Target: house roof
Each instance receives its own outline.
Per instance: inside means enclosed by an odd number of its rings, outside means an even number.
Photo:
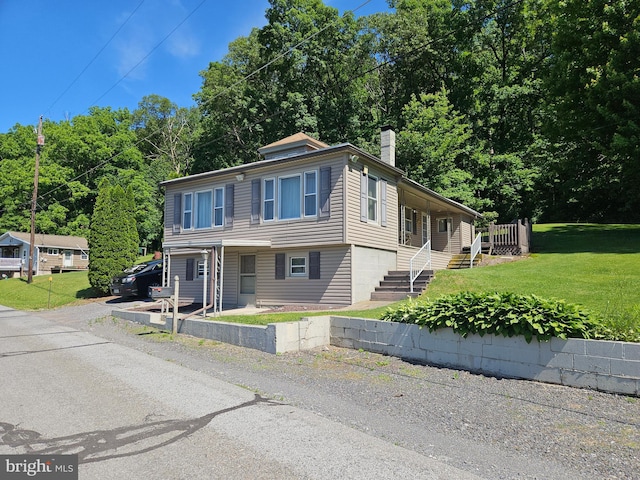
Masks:
[[[366,159],[380,167],[390,170],[399,178],[403,175],[403,171],[382,161],[380,159],[349,143],[344,143],[325,147],[317,150],[313,150],[291,156],[273,158],[221,169],[164,181],[159,184],[163,186],[171,185],[203,178],[212,178],[225,175],[244,173],[253,170],[287,162],[292,162],[303,161],[318,157],[340,153],[350,154],[360,158]]]
[[[441,204],[467,213],[475,217],[482,218],[480,213],[460,203],[443,196],[424,186],[406,177],[404,171],[372,155],[349,143],[344,143],[332,146],[326,144],[300,132],[268,145],[259,149],[259,153],[267,157],[267,159],[251,163],[160,182],[162,186],[202,178],[215,177],[227,174],[238,174],[275,164],[287,162],[307,160],[316,157],[343,152],[355,157],[364,159],[393,172],[400,185],[405,185],[432,197]],[[288,156],[273,156],[273,152],[294,150],[294,155]],[[301,152],[295,149],[307,146],[307,151]]]
[[[421,192],[425,193],[434,198],[439,203],[465,212],[477,218],[483,218],[482,214],[462,204],[440,194],[407,177],[403,176],[398,185],[406,185]]]
[[[34,246],[39,247],[84,250],[88,250],[88,242],[86,238],[77,236],[49,235],[48,234],[36,233],[34,237]],[[30,244],[30,233],[17,232],[13,231],[9,231],[0,236],[0,243],[6,245],[9,243],[4,240],[16,239],[26,244]]]
[[[282,147],[293,148],[303,146],[307,146],[314,150],[329,147],[329,145],[311,137],[301,132],[295,134],[262,147],[258,151],[260,154],[264,155],[272,151],[276,151],[282,149]]]

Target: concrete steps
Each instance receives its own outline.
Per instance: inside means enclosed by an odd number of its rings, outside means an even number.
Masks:
[[[434,270],[424,270],[414,282],[414,292],[410,293],[410,273],[407,271],[389,271],[380,284],[371,295],[371,300],[388,301],[396,301],[405,299],[409,296],[416,297],[422,293],[434,276]]]

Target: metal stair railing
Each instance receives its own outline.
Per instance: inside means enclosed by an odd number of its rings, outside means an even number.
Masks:
[[[479,254],[481,250],[482,240],[482,234],[478,234],[475,239],[472,245],[471,244],[470,257],[470,268],[473,268],[473,264],[475,257]]]
[[[425,269],[426,267],[431,265],[431,256],[430,241],[427,241],[415,255],[411,258],[410,263],[410,293],[414,293],[414,282]],[[418,266],[422,260],[424,260],[421,267]],[[415,263],[417,266],[413,267]]]

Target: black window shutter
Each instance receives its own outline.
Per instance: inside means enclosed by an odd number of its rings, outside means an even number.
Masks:
[[[320,170],[320,217],[330,217],[330,203],[331,181],[331,167],[321,167]]]
[[[384,180],[380,180],[381,211],[380,218],[380,222],[381,226],[386,227],[387,225],[387,182]]]
[[[361,213],[360,218],[362,222],[367,222],[368,216],[368,189],[367,191],[368,185],[368,175],[363,173],[361,176],[360,194],[361,206]]]
[[[309,279],[320,279],[320,251],[310,251],[309,254]]]
[[[193,281],[194,277],[194,259],[189,257],[186,261],[186,281]]]
[[[275,253],[275,279],[285,279],[285,263],[286,258],[284,253]]]
[[[251,187],[251,216],[250,223],[255,224],[260,222],[261,191],[261,179],[253,179]]]
[[[174,194],[174,204],[173,227],[173,233],[179,233],[181,229],[182,217],[182,205],[181,207],[182,194]]]
[[[225,226],[233,226],[234,210],[234,184],[227,184],[225,190]]]

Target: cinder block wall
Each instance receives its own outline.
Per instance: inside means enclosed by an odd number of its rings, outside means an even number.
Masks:
[[[331,316],[331,344],[335,346],[360,349],[403,358],[424,363],[479,372],[490,375],[528,379],[576,387],[584,387],[610,392],[640,396],[640,344],[635,343],[553,338],[548,342],[539,342],[534,338],[530,344],[521,337],[506,337],[490,335],[470,335],[464,338],[449,329],[438,330],[431,333],[414,325],[357,318]]]

